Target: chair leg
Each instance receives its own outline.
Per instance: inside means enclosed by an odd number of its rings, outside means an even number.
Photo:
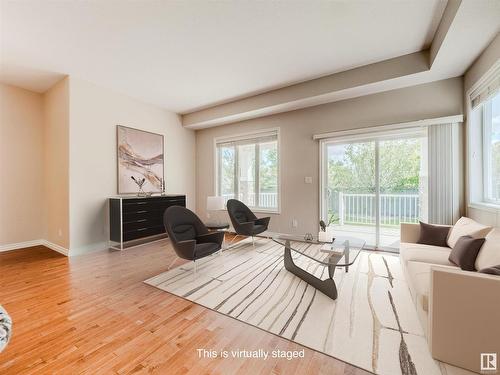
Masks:
[[[197,270],[197,265],[196,260],[193,260],[193,280],[196,280]]]
[[[255,247],[255,240],[253,235],[252,237],[252,245],[254,249]]]

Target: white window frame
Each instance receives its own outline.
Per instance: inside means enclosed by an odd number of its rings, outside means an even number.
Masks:
[[[496,213],[500,212],[500,200],[490,199],[488,190],[491,188],[490,177],[487,172],[491,169],[489,165],[489,148],[485,147],[490,137],[486,124],[487,116],[484,115],[485,107],[485,103],[479,104],[477,108],[472,108],[472,97],[489,85],[499,79],[500,71],[500,59],[466,92],[467,127],[466,132],[467,163],[466,168],[466,187],[467,207]],[[481,168],[480,178],[475,170],[474,173],[471,168]],[[478,149],[472,146],[474,142],[480,148]]]
[[[491,198],[492,167],[491,164],[491,123],[487,123],[487,121],[491,120],[491,100],[488,100],[488,102],[481,104],[481,110],[482,142],[482,155],[483,175],[483,202],[500,207],[500,199],[496,200]]]
[[[281,184],[281,172],[282,168],[281,147],[280,127],[274,127],[246,133],[242,133],[235,135],[229,136],[215,137],[213,143],[214,169],[214,189],[215,195],[218,195],[219,189],[219,167],[217,145],[219,143],[234,141],[250,140],[254,138],[259,138],[266,134],[275,133],[277,137],[277,150],[278,160],[277,183],[277,209],[265,209],[267,208],[249,206],[253,212],[264,213],[281,214],[281,197],[282,193]],[[259,171],[260,165],[259,160],[260,154],[259,156],[256,151],[256,159],[255,172],[257,177],[255,182],[257,188],[259,183]],[[237,150],[235,156],[237,161]],[[258,188],[255,193],[257,194]],[[257,195],[256,198],[258,200]]]
[[[482,189],[484,202],[493,204],[498,203],[488,197],[490,196],[489,192],[491,188],[491,173],[489,173],[491,170],[491,165],[490,161],[491,157],[491,147],[489,147],[491,144],[491,131],[488,126],[487,121],[488,116],[485,115],[485,111],[491,111],[491,108],[486,108],[486,103],[480,104],[481,118],[481,132],[482,140],[481,138],[482,145],[481,156],[482,160],[483,172],[483,185]]]

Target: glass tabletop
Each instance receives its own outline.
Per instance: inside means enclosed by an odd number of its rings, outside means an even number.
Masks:
[[[292,251],[300,254],[325,265],[334,265],[340,267],[346,267],[352,265],[356,260],[359,254],[364,249],[365,241],[361,239],[353,237],[341,236],[334,238],[332,242],[321,242],[314,236],[294,235],[277,233],[273,233],[271,237],[273,241],[284,246],[289,246]]]

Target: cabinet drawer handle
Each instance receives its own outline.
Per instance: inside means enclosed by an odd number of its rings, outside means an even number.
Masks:
[[[139,211],[136,212],[138,213],[144,213],[149,211],[143,210]]]
[[[142,220],[137,220],[137,222],[144,222],[148,220],[146,219],[140,219]]]
[[[137,229],[137,231],[143,231],[148,229],[150,228],[141,228]]]
[[[139,204],[137,205],[142,204],[147,204],[147,202],[136,202],[136,204]]]

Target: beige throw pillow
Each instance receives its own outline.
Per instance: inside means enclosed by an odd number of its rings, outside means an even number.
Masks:
[[[466,217],[461,217],[457,222],[452,228],[448,237],[447,243],[450,248],[453,248],[460,237],[465,236],[470,236],[474,238],[485,238],[488,234],[493,228],[488,226],[483,225],[471,219]]]
[[[480,270],[484,268],[492,267],[500,264],[500,228],[495,228],[487,235],[485,243],[481,249],[477,258],[476,259],[476,269]]]

